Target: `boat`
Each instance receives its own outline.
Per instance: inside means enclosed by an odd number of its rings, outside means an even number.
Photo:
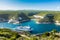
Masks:
[[[18,31],[32,31],[32,28],[29,26],[19,26],[15,29]]]

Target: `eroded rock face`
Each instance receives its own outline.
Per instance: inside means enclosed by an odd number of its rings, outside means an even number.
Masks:
[[[25,15],[27,14],[21,13],[22,14],[18,14],[18,18],[15,19],[21,22],[29,21],[31,19],[27,16]],[[7,22],[9,20],[10,14],[0,14],[0,22]]]
[[[8,21],[9,17],[9,14],[0,14],[0,22],[4,22]]]
[[[21,22],[29,21],[30,19],[26,14],[22,13],[18,15],[18,20]]]
[[[54,23],[55,22],[54,19],[54,15],[52,14],[48,14],[43,18],[45,19],[42,19],[41,23],[45,22],[46,23]]]

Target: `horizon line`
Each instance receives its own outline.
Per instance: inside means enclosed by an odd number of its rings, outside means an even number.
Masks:
[[[0,10],[1,11],[8,11],[6,10],[11,11],[17,11],[19,10],[10,9],[2,10],[4,9]],[[35,10],[38,11],[60,11],[60,10]],[[22,10],[27,10],[27,11],[31,9],[24,9]],[[32,10],[33,10],[33,9],[32,8]]]

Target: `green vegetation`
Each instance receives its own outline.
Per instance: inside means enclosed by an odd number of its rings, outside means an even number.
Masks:
[[[60,21],[60,11],[42,11],[36,15],[44,16],[48,14],[53,14],[54,15],[54,19],[56,22],[56,20]]]
[[[13,17],[17,18],[18,14],[22,13],[22,12],[26,14],[28,17],[33,18],[35,17],[33,17],[34,13],[36,15],[44,16],[48,14],[53,14],[54,16],[54,20],[56,20],[60,21],[60,11],[44,11],[32,10],[16,10],[18,11],[8,10],[4,11],[0,10],[0,14],[9,14],[9,18]]]
[[[51,32],[42,33],[44,34],[33,35],[28,32],[24,32],[23,30],[23,32],[19,32],[13,31],[12,30],[3,28],[4,29],[0,29],[0,40],[59,40],[60,39],[60,35],[55,34],[58,33],[56,30],[52,30]]]
[[[3,40],[13,40],[19,37],[21,36],[19,35],[18,34],[18,33],[9,29],[0,29],[0,38]]]

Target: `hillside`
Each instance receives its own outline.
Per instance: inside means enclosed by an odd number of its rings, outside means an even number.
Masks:
[[[4,29],[0,29],[0,40],[59,40],[60,38],[60,33],[55,30],[50,31],[52,32],[47,32],[42,34],[38,34],[34,35],[36,34],[31,34],[28,32],[23,31],[21,32],[11,31],[13,30],[2,28]]]
[[[54,19],[56,22],[56,20],[60,21],[60,11],[44,11],[32,10],[16,10],[18,11],[8,10],[4,11],[0,10],[0,14],[8,14],[10,19],[11,18],[14,16],[15,18],[19,17],[17,16],[22,13],[22,12],[28,16],[28,17],[33,19],[34,18],[33,15],[37,15],[44,16],[48,14],[53,14],[54,15]]]

